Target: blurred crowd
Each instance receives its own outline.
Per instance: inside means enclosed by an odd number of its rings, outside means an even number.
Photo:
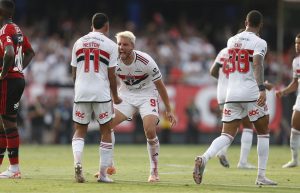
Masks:
[[[36,143],[69,143],[72,135],[72,105],[73,99],[70,93],[58,98],[54,95],[45,92],[46,88],[59,87],[72,88],[73,83],[72,81],[70,64],[72,47],[75,41],[90,30],[90,20],[85,17],[80,20],[64,19],[59,24],[58,29],[54,32],[49,32],[48,27],[48,20],[39,21],[29,26],[21,26],[24,32],[29,38],[36,53],[34,60],[25,71],[27,86],[22,102],[22,108],[20,112],[20,120],[23,126],[23,137],[24,141]],[[208,85],[216,84],[216,81],[209,74],[209,69],[217,54],[221,48],[217,48],[213,45],[211,40],[196,26],[183,19],[178,24],[166,23],[162,15],[156,12],[151,20],[142,29],[138,29],[133,22],[128,22],[123,25],[117,22],[111,22],[110,37],[115,41],[114,35],[119,31],[128,30],[132,31],[137,35],[136,49],[141,50],[151,55],[160,67],[165,83],[169,84]],[[290,49],[285,53],[281,59],[273,50],[268,50],[265,63],[266,73],[266,79],[272,82],[277,83],[283,80],[289,81],[291,77],[291,61],[294,55],[293,48],[293,44]],[[219,34],[223,34],[221,41],[226,45],[226,40],[235,33],[227,29]]]

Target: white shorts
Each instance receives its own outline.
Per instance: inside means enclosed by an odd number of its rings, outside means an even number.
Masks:
[[[295,105],[293,107],[294,112],[295,111],[299,111],[300,113],[300,97],[297,97]]]
[[[78,123],[81,124],[89,124],[92,118],[92,114],[94,111],[95,116],[95,120],[97,120],[99,124],[104,124],[111,120],[113,117],[114,113],[113,108],[111,100],[110,102],[100,103],[92,103],[94,102],[88,103],[74,103],[73,108],[73,121]]]
[[[123,97],[122,100],[123,100],[122,103],[115,105],[114,106],[114,107],[128,118],[135,114],[137,112],[139,112],[142,118],[142,119],[147,115],[154,115],[158,117],[159,115],[159,111],[158,98],[156,97],[142,97],[138,98],[134,97],[134,98]]]
[[[265,106],[261,107],[257,105],[257,102],[248,102],[246,103],[226,103],[223,110],[222,121],[225,122],[229,122],[235,120],[242,119],[247,116],[248,116],[251,122],[255,122],[256,121],[260,118],[264,116],[269,114],[267,104]]]

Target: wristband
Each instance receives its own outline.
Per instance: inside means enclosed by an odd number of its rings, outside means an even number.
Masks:
[[[259,86],[259,91],[265,91],[266,89],[265,85],[259,85],[258,88]]]

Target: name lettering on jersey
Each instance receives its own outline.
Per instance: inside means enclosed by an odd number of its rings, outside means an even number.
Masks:
[[[87,43],[83,43],[83,47],[88,48],[99,48],[100,46],[100,44],[96,42],[85,42]]]
[[[83,119],[85,117],[85,113],[79,112],[81,111],[76,111],[75,114],[76,117]]]
[[[250,116],[258,115],[259,114],[259,110],[257,109],[255,109],[248,112],[249,117]]]
[[[139,76],[131,75],[132,74],[124,75],[118,74],[118,77],[127,85],[135,85],[140,83],[144,80],[147,79],[148,75],[149,76],[147,73]]]
[[[142,56],[136,53],[136,60],[140,61],[141,62],[146,65],[149,63],[149,60]]]
[[[236,48],[241,48],[242,47],[242,43],[235,43],[234,46]]]

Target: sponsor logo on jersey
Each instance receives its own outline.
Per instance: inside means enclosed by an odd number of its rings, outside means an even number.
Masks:
[[[157,112],[156,109],[153,109],[152,112]]]
[[[75,114],[76,117],[83,119],[85,117],[85,113],[79,112],[81,111],[76,111]]]
[[[259,110],[257,109],[255,109],[248,112],[249,117],[250,116],[258,115],[259,114]]]

